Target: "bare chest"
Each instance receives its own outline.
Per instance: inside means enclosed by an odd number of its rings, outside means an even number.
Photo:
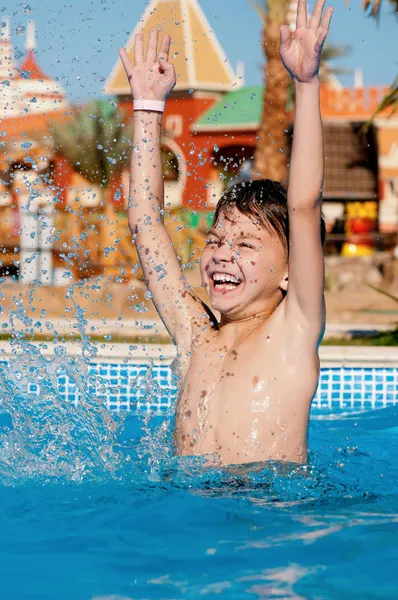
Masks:
[[[294,353],[287,352],[278,342],[270,343],[266,337],[264,342],[243,344],[238,348],[229,348],[218,343],[210,343],[193,353],[180,395],[176,419],[176,445],[185,453],[231,453],[231,461],[239,459],[238,453],[261,440],[268,440],[271,445],[286,437],[288,430],[302,422],[301,432],[305,433],[307,408],[314,385],[308,379],[301,385],[302,366],[294,359]],[[252,448],[252,457],[257,456]]]
[[[229,349],[218,344],[213,344],[194,353],[191,359],[185,380],[185,384],[181,392],[181,400],[188,399],[191,408],[200,408],[207,404],[207,415],[223,415],[230,410],[238,411],[245,408],[260,410],[261,406],[266,406],[271,397],[283,395],[286,381],[286,369],[294,370],[294,365],[288,367],[279,350],[274,347],[272,352],[265,348],[248,348],[242,347]]]

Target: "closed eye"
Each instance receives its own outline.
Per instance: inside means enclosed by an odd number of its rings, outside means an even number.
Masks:
[[[246,243],[240,243],[239,246],[244,247],[250,248],[251,249],[255,249],[254,247]]]
[[[205,245],[208,246],[214,244],[219,244],[219,241],[215,239],[209,239],[205,240]]]

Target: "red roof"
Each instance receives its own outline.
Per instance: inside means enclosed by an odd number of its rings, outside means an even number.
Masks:
[[[29,72],[29,79],[38,80],[50,80],[50,78],[43,73],[37,63],[33,51],[29,51],[26,57],[21,65],[18,70],[17,78],[22,78],[21,75],[22,72]]]

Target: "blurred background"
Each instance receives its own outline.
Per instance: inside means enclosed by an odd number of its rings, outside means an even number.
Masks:
[[[20,307],[31,320],[18,326],[25,339],[69,341],[82,335],[81,323],[84,319],[84,334],[103,343],[171,341],[157,316],[145,286],[127,222],[128,177],[132,135],[132,97],[117,52],[123,44],[132,58],[134,34],[140,29],[146,34],[153,25],[172,34],[172,57],[179,81],[168,101],[163,121],[162,156],[165,187],[166,223],[188,281],[205,301],[197,264],[218,198],[226,187],[237,181],[261,176],[287,182],[295,94],[278,56],[279,25],[286,22],[294,29],[297,0],[171,0],[136,1],[129,6],[122,0],[65,4],[56,0],[23,3],[6,2],[0,9],[0,302],[3,317],[1,337],[4,341],[16,336],[12,315]],[[332,28],[321,66],[321,107],[324,124],[326,168],[323,209],[327,224],[326,259],[326,289],[328,321],[325,343],[398,345],[398,86],[395,41],[398,30],[397,0],[336,0]],[[76,304],[80,311],[80,326],[76,321]]]

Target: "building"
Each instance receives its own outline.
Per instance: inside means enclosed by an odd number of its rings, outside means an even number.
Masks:
[[[105,267],[113,276],[122,271],[124,280],[132,276],[131,265],[138,260],[131,246],[123,205],[128,201],[128,170],[112,182],[111,191],[117,211],[111,208],[104,221],[99,206],[100,190],[76,173],[51,147],[50,124],[56,120],[68,121],[74,116],[63,89],[55,80],[43,73],[36,59],[34,25],[30,24],[27,31],[26,52],[19,67],[15,63],[8,20],[3,20],[0,32],[0,114],[3,152],[0,156],[0,244],[4,248],[0,272],[10,272],[19,262],[32,265],[23,277],[53,283],[71,271],[74,277],[85,277],[101,272]],[[172,35],[172,57],[178,76],[177,85],[167,102],[164,120],[163,149],[170,167],[165,174],[165,201],[173,216],[170,233],[184,245],[183,260],[188,261],[193,244],[200,246],[217,200],[230,179],[242,175],[254,153],[256,133],[261,115],[263,91],[262,86],[245,86],[243,64],[231,65],[197,0],[152,0],[127,41],[126,48],[132,60],[135,31],[140,27],[146,36],[152,26],[164,28]],[[380,115],[364,139],[360,128],[372,115],[385,92],[385,88],[364,87],[358,71],[353,89],[344,89],[335,78],[322,85],[321,104],[325,133],[326,172],[324,191],[324,209],[330,231],[339,222],[343,222],[350,246],[369,246],[369,231],[380,231],[385,236],[396,236],[398,219],[398,116]],[[121,63],[117,61],[105,84],[104,94],[115,97],[129,120],[133,112],[130,91]],[[60,232],[52,247],[38,248],[30,233],[37,225],[37,211],[47,209],[48,227]],[[89,221],[93,234],[89,240],[80,240],[78,250],[75,241]],[[121,239],[115,253],[104,253],[115,238]],[[293,24],[297,1],[291,0],[289,16]],[[48,178],[37,178],[51,170],[51,186]],[[83,256],[88,256],[89,266],[82,267]],[[43,264],[45,251],[52,261]],[[28,206],[28,199],[33,196],[36,202]],[[189,226],[189,235],[180,228]],[[30,264],[24,259],[34,256]]]
[[[178,181],[168,186],[168,201],[173,206],[182,206],[197,211],[209,210],[214,206],[229,176],[237,174],[243,162],[253,156],[257,128],[261,115],[263,91],[261,86],[245,86],[242,65],[234,71],[227,59],[197,0],[152,0],[127,42],[126,50],[133,61],[133,41],[138,28],[148,35],[152,26],[168,29],[173,41],[172,57],[176,67],[178,82],[174,92],[168,99],[164,116],[165,144],[177,155],[181,175]],[[398,117],[380,116],[365,138],[361,132],[361,126],[370,119],[386,92],[385,87],[363,87],[361,72],[357,70],[354,88],[344,89],[334,77],[322,85],[321,107],[325,131],[326,175],[324,193],[324,209],[330,228],[337,219],[345,219],[354,234],[363,229],[379,229],[383,234],[397,231],[398,212]],[[117,62],[106,83],[105,93],[117,96],[119,104],[131,115],[132,105],[129,86],[121,63]],[[289,20],[293,26],[297,0],[291,0],[289,11]],[[201,222],[197,215],[191,214],[190,223]],[[364,226],[363,219],[370,221]]]

